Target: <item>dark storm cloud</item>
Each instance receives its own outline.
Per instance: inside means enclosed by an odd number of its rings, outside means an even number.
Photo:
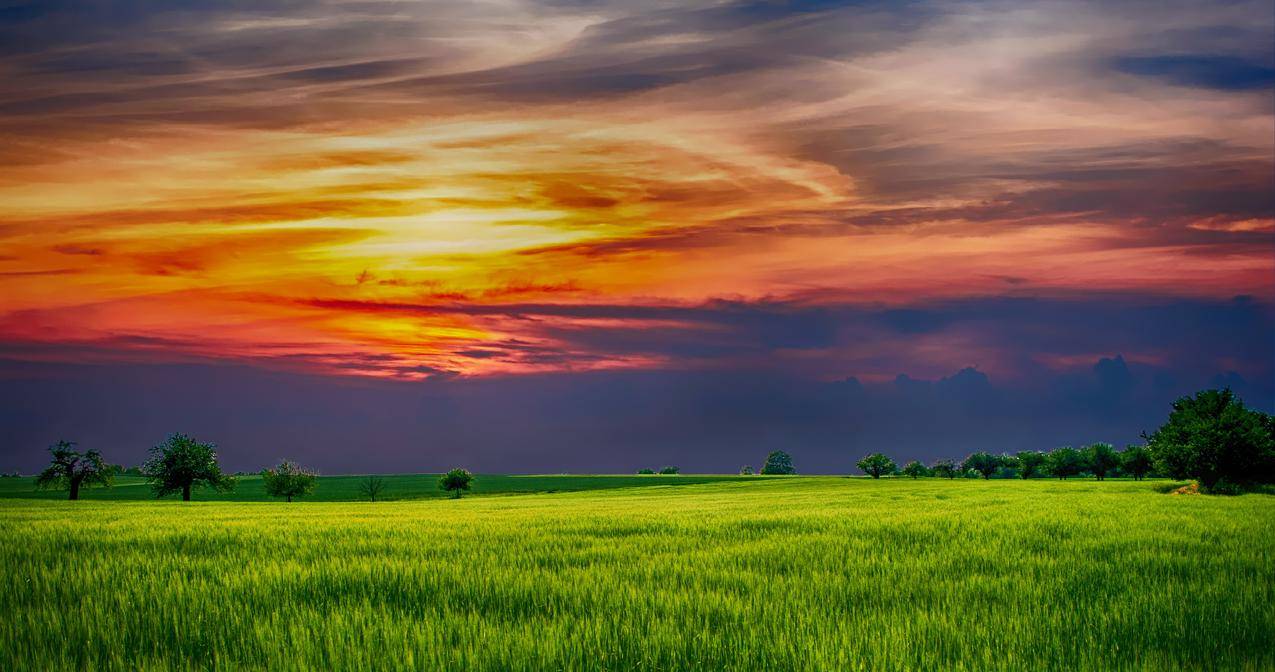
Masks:
[[[1113,67],[1121,72],[1163,79],[1180,85],[1228,90],[1244,90],[1270,88],[1275,82],[1275,68],[1269,63],[1258,62],[1230,56],[1186,54],[1182,55],[1147,56],[1124,56],[1114,60]]]

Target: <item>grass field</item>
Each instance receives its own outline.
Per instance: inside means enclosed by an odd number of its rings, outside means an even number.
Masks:
[[[0,669],[683,670],[1275,670],[1275,496],[1167,496],[1149,482],[880,480],[798,477],[547,494],[381,503],[114,502],[7,499],[0,501]]]

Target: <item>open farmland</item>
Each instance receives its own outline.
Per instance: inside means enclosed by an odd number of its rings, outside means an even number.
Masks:
[[[504,670],[870,669],[1061,670],[1273,669],[1275,660],[1275,496],[1197,497],[1163,495],[1154,483],[792,477],[658,487],[386,503],[0,501],[0,669],[459,669]]]

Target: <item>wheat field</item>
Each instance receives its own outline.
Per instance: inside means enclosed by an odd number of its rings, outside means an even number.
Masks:
[[[547,494],[367,503],[0,500],[0,670],[172,670],[1185,670],[1275,670],[1275,496],[1169,496],[1156,483],[780,477]]]

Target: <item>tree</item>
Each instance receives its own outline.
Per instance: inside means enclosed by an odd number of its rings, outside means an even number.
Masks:
[[[1018,465],[1020,476],[1025,479],[1033,477],[1039,474],[1044,466],[1046,459],[1046,455],[1039,451],[1021,451],[1015,454]]]
[[[69,493],[69,500],[78,500],[81,487],[90,487],[94,485],[108,487],[112,484],[115,468],[103,462],[100,452],[92,449],[83,453],[73,450],[76,443],[60,440],[48,448],[52,456],[50,465],[43,470],[36,478],[36,485],[40,488],[66,488]]]
[[[1122,468],[1127,472],[1133,476],[1135,480],[1142,480],[1147,473],[1150,472],[1152,465],[1152,460],[1149,452],[1145,446],[1129,445],[1121,454],[1122,464]]]
[[[150,480],[157,498],[181,491],[183,501],[190,501],[192,488],[196,486],[206,486],[225,492],[233,488],[235,479],[222,473],[218,464],[214,444],[201,443],[186,435],[175,432],[162,443],[150,449],[151,458],[143,465],[142,472]]]
[[[941,476],[952,480],[957,474],[958,468],[954,461],[949,459],[942,459],[934,462],[931,466],[931,471],[937,476]]]
[[[460,498],[462,490],[469,490],[474,476],[467,470],[460,468],[454,468],[445,474],[440,478],[439,485],[440,489],[452,492],[454,498]]]
[[[659,471],[659,474],[664,475],[676,475],[680,473],[680,468],[676,466],[666,466]]]
[[[975,452],[967,457],[962,463],[962,469],[968,471],[974,471],[980,474],[986,480],[1002,466],[1002,459],[998,456],[985,452]]]
[[[764,475],[792,475],[796,473],[791,457],[786,451],[772,451],[768,455],[760,473]]]
[[[274,497],[285,497],[287,502],[291,502],[293,498],[310,494],[314,490],[317,480],[317,473],[304,469],[295,463],[284,459],[276,468],[263,470],[261,474],[267,494]]]
[[[1193,397],[1183,397],[1174,402],[1167,422],[1153,433],[1144,437],[1156,470],[1174,478],[1196,479],[1205,491],[1220,491],[1275,480],[1275,422],[1270,415],[1247,408],[1229,389],[1201,391]]]
[[[637,474],[642,475],[650,475],[655,474],[655,470],[648,468],[642,468],[637,470]]]
[[[748,476],[754,475],[754,470],[752,466],[749,465],[744,465],[740,470],[738,474]]]
[[[1080,473],[1084,470],[1085,464],[1082,453],[1071,447],[1060,447],[1048,453],[1046,460],[1046,467],[1051,474],[1062,480]]]
[[[372,475],[368,475],[359,485],[359,491],[362,496],[368,498],[370,502],[375,502],[382,494],[384,487],[383,479],[378,476]]]
[[[931,474],[930,470],[918,461],[913,460],[907,463],[902,469],[902,473],[914,479],[924,476],[930,476]]]
[[[875,479],[879,479],[881,475],[888,474],[894,474],[897,470],[897,466],[892,459],[881,453],[874,453],[864,457],[855,464],[861,471]]]
[[[1089,469],[1099,481],[1104,480],[1107,474],[1118,468],[1120,464],[1120,457],[1111,444],[1099,442],[1092,444],[1084,449],[1084,460]]]

